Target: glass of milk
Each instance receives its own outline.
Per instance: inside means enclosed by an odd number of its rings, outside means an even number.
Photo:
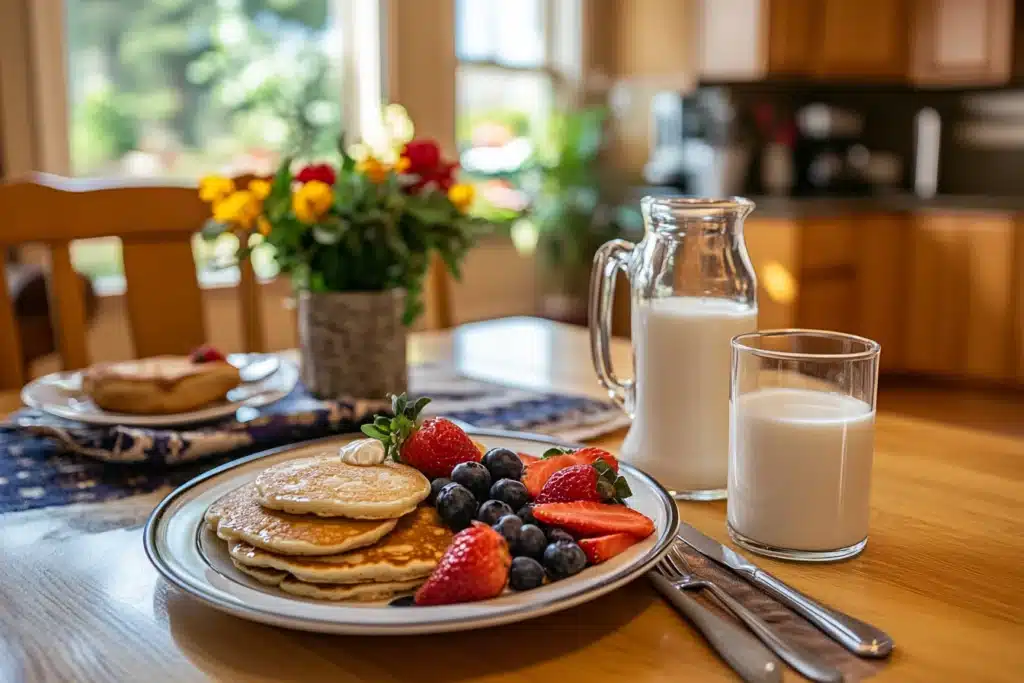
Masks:
[[[730,395],[730,456],[728,482],[728,531],[736,543],[756,553],[789,560],[828,561],[844,559],[858,554],[867,543],[870,508],[869,502],[880,345],[872,340],[838,332],[803,330],[777,330],[740,334],[732,340],[732,377]]]
[[[711,500],[725,497],[728,473],[730,340],[736,335],[757,329],[756,282],[743,239],[743,223],[754,204],[744,198],[710,199],[679,197],[644,197],[642,204],[646,234],[637,245],[619,239],[604,244],[595,256],[590,295],[590,330],[595,370],[610,396],[634,419],[619,456],[656,478],[676,499]],[[633,379],[619,379],[611,365],[609,347],[612,300],[618,273],[627,275],[631,291]]]

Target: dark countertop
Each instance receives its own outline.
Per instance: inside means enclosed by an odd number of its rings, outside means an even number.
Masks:
[[[894,194],[861,197],[788,197],[750,196],[757,206],[748,221],[760,218],[797,219],[811,219],[874,213],[910,213],[935,211],[950,212],[977,212],[1024,213],[1024,197],[1004,197],[961,195],[941,195],[931,199],[922,199],[910,194]]]

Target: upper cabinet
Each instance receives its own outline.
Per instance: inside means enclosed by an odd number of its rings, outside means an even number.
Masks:
[[[815,4],[818,15],[817,25],[813,33],[813,73],[822,78],[845,79],[849,78],[894,81],[906,78],[908,59],[910,4],[908,0],[821,0]]]
[[[1006,83],[1010,77],[1012,65],[1014,14],[1012,0],[916,0],[915,9],[911,81],[926,85],[981,85]]]
[[[934,86],[993,85],[1007,82],[1011,77],[1014,45],[1014,0],[703,0],[696,23],[700,77],[713,80],[758,80],[765,77],[801,77],[829,81],[902,82]]]

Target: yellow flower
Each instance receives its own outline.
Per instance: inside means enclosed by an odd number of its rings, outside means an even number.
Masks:
[[[265,199],[269,194],[271,189],[271,185],[269,181],[258,179],[254,179],[248,183],[248,191],[252,193],[255,197],[261,201]]]
[[[394,167],[395,171],[400,174],[408,170],[411,165],[411,160],[405,156],[401,156],[398,160]]]
[[[376,157],[371,155],[366,157],[361,161],[356,164],[356,170],[369,178],[371,182],[377,184],[381,183],[385,180],[390,169],[388,165]]]
[[[292,197],[292,209],[299,221],[306,224],[316,224],[332,205],[334,200],[333,191],[330,186],[321,181],[314,180],[304,184],[296,190]]]
[[[455,184],[448,190],[448,198],[459,211],[464,211],[472,204],[475,197],[475,189],[472,185],[462,184]]]
[[[206,202],[214,203],[218,202],[232,194],[236,190],[232,179],[221,176],[212,175],[204,177],[200,182],[199,189],[199,194],[201,199]]]
[[[248,191],[237,191],[214,203],[213,214],[214,220],[218,222],[228,224],[247,230],[251,228],[253,224],[260,215],[262,210],[262,203],[254,194]]]
[[[266,217],[261,215],[257,219],[257,230],[261,235],[266,236],[271,232],[272,227]]]

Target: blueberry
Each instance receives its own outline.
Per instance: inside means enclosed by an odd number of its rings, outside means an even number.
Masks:
[[[488,493],[491,487],[491,476],[486,468],[478,462],[464,462],[455,466],[451,473],[451,480],[465,487],[476,497],[478,501],[488,500]]]
[[[549,543],[565,542],[570,543],[575,543],[575,539],[567,532],[561,529],[553,528],[547,531],[547,538]]]
[[[513,554],[517,556],[524,556],[536,558],[540,558],[544,552],[547,541],[543,531],[537,526],[532,524],[524,524],[519,531],[519,538],[517,546],[513,550]]]
[[[495,500],[488,500],[480,506],[477,516],[478,520],[492,527],[501,517],[514,514],[512,510],[508,505],[501,501]]]
[[[505,479],[520,480],[524,469],[523,463],[515,452],[505,448],[492,448],[485,453],[482,460],[483,465],[488,469],[493,480]]]
[[[490,488],[489,495],[491,499],[500,500],[508,504],[513,510],[517,510],[527,504],[530,499],[529,494],[525,486],[521,482],[505,478],[497,481]]]
[[[520,591],[528,590],[542,586],[545,574],[544,569],[541,564],[534,559],[529,557],[515,557],[512,561],[509,574],[509,586],[515,590]]]
[[[514,515],[504,515],[493,526],[494,530],[499,532],[506,540],[510,549],[515,549],[518,545],[520,531],[523,525],[521,519]]]
[[[454,531],[458,531],[468,527],[476,515],[478,507],[477,501],[471,492],[463,486],[455,482],[445,485],[438,494],[435,505],[441,519]]]
[[[431,483],[431,490],[427,500],[428,503],[433,504],[435,503],[438,495],[443,488],[448,484],[453,482],[447,478],[436,478]]]
[[[557,580],[571,576],[581,571],[586,566],[586,556],[580,547],[575,543],[558,542],[549,544],[545,549],[543,555],[543,562],[548,574],[552,579]]]
[[[516,515],[522,520],[524,524],[530,524],[538,526],[542,526],[533,514],[533,504],[527,504],[518,509]]]

